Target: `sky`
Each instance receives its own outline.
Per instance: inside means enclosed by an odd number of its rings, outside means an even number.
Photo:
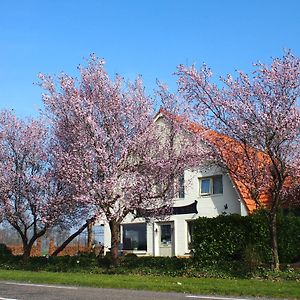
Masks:
[[[149,1],[119,0],[104,1],[100,0],[8,0],[1,0],[0,5],[0,109],[13,109],[19,117],[36,117],[42,106],[41,95],[43,91],[37,84],[39,72],[54,75],[64,72],[73,76],[78,76],[77,66],[85,63],[90,54],[94,53],[106,61],[106,68],[112,77],[117,73],[132,81],[137,75],[142,75],[147,94],[153,96],[157,78],[166,83],[173,91],[176,87],[176,78],[173,74],[179,64],[190,65],[194,63],[200,67],[203,62],[211,67],[216,76],[224,76],[229,73],[233,75],[236,70],[242,70],[248,73],[253,71],[252,64],[258,61],[270,63],[271,58],[282,56],[285,50],[290,49],[295,55],[300,56],[300,1],[296,0],[205,0],[153,0]]]

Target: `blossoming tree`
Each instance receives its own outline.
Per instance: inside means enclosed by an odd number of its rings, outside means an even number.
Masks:
[[[178,134],[180,130],[179,123],[168,117],[162,122],[154,122],[154,110],[155,104],[144,93],[144,89],[140,77],[133,83],[124,84],[124,80],[119,75],[112,81],[104,68],[104,62],[92,56],[87,67],[80,67],[80,80],[76,80],[68,75],[62,74],[59,78],[59,86],[55,84],[54,79],[48,76],[41,75],[42,83],[47,92],[43,98],[49,116],[53,122],[53,131],[59,147],[56,152],[59,157],[61,177],[77,190],[77,197],[98,216],[107,220],[111,230],[111,251],[114,262],[117,258],[120,239],[120,223],[130,213],[133,217],[142,211],[147,210],[148,214],[156,217],[166,215],[172,205],[172,193],[174,179],[185,169],[204,161],[201,156],[208,152],[199,146],[193,147],[193,138]],[[172,99],[164,91],[165,101],[169,106]],[[184,116],[181,117],[181,125],[184,121]]]
[[[219,88],[216,84],[211,82],[212,71],[205,66],[199,71],[194,67],[186,67],[182,65],[178,67],[179,85],[179,90],[183,96],[190,104],[195,114],[204,122],[207,127],[216,130],[230,138],[223,139],[225,151],[221,152],[231,175],[247,190],[256,203],[256,207],[264,207],[268,211],[272,244],[273,266],[278,270],[279,264],[277,244],[276,215],[279,207],[287,207],[294,199],[289,195],[297,195],[296,191],[300,181],[299,173],[300,157],[300,114],[299,107],[300,85],[300,59],[288,52],[281,58],[273,59],[271,66],[259,63],[255,65],[256,69],[252,78],[239,71],[238,79],[234,79],[230,76],[222,80],[223,88]],[[226,156],[230,150],[234,154],[235,160],[230,162]],[[240,162],[244,167],[239,167],[235,161]]]
[[[49,137],[47,128],[43,122],[38,120],[33,120],[29,121],[19,120],[12,112],[2,111],[0,114],[0,214],[3,220],[11,225],[21,237],[23,245],[23,258],[27,259],[34,243],[39,237],[43,236],[50,227],[63,224],[67,226],[69,214],[75,209],[72,202],[72,208],[67,200],[69,196],[67,191],[56,179],[53,162],[49,145]]]

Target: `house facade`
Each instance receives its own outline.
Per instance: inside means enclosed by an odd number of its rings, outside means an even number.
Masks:
[[[126,253],[134,253],[142,256],[146,255],[155,256],[186,256],[190,255],[190,246],[192,231],[191,221],[200,217],[215,217],[221,214],[233,214],[248,215],[248,210],[247,206],[229,175],[220,168],[218,166],[203,170],[186,170],[182,176],[178,179],[179,183],[179,187],[178,192],[174,201],[173,214],[164,220],[147,220],[140,218],[135,219],[131,216],[127,216],[121,226],[121,239],[120,250]],[[104,224],[104,247],[106,251],[110,248],[110,230],[108,224]]]
[[[133,253],[143,256],[147,255],[152,256],[189,256],[191,252],[190,246],[193,228],[191,222],[199,217],[207,217],[211,218],[223,214],[238,214],[243,216],[247,215],[256,209],[256,205],[243,184],[234,180],[227,171],[217,166],[210,166],[209,168],[201,169],[185,170],[178,180],[177,185],[177,192],[174,202],[172,214],[163,220],[147,220],[143,218],[135,218],[129,215],[125,218],[121,226],[120,250],[124,253]],[[235,142],[228,143],[228,137],[220,135],[215,132],[208,132],[208,139],[222,152],[226,162],[231,161],[238,165],[242,163],[235,155],[237,152],[232,150],[240,145]],[[111,237],[109,225],[103,221],[104,229],[104,246],[105,252],[109,250],[111,245]],[[154,121],[164,124],[166,118],[174,118],[170,114],[160,111],[157,115]],[[203,128],[192,122],[188,127],[188,131],[194,134],[203,134]]]

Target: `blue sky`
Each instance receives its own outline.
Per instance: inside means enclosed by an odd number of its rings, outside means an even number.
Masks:
[[[284,49],[292,49],[294,54],[300,56],[300,0],[253,0],[220,1],[189,0],[179,1],[159,0],[145,1],[47,0],[24,0],[0,1],[0,109],[14,109],[19,116],[36,116],[38,108],[42,107],[41,96],[42,90],[36,85],[38,73],[58,74],[62,71],[77,76],[76,66],[81,65],[91,52],[105,59],[107,69],[111,75],[118,73],[126,78],[133,79],[137,74],[142,74],[148,94],[152,95],[157,77],[174,88],[176,79],[172,74],[179,63],[190,64],[195,63],[199,66],[204,62],[210,66],[216,75],[224,75],[238,70],[251,71],[251,64],[257,61],[270,62],[271,57],[281,56]]]

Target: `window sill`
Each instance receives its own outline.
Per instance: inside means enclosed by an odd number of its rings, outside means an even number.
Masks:
[[[215,197],[219,197],[225,195],[223,193],[220,193],[216,194],[203,194],[201,195],[200,193],[199,197],[202,198]]]
[[[130,253],[141,254],[145,254],[148,252],[145,250],[122,250],[123,253],[126,254]]]

